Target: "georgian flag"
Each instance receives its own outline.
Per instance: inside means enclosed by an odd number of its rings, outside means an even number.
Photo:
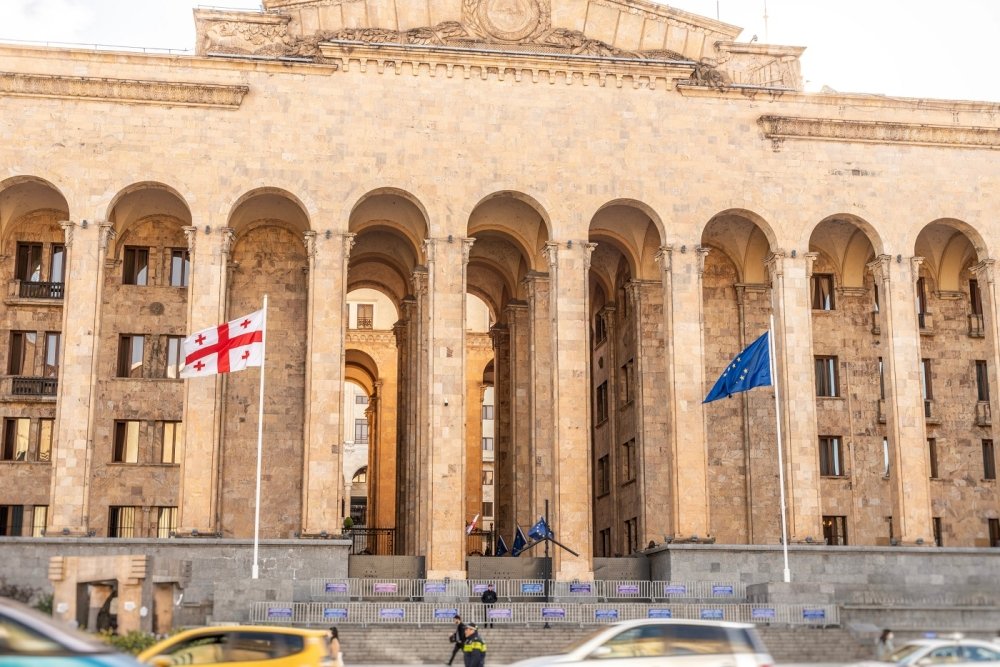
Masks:
[[[199,331],[184,339],[182,344],[185,360],[185,364],[180,373],[181,378],[200,377],[239,371],[252,366],[262,367],[264,357],[263,340],[265,321],[264,310],[260,310],[227,323]]]

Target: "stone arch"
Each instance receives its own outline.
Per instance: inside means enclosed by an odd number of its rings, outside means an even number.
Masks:
[[[0,181],[0,238],[5,248],[15,225],[34,213],[43,213],[53,224],[69,218],[69,206],[63,193],[52,183],[40,177],[24,175],[12,177]]]
[[[961,274],[968,266],[988,257],[985,241],[979,232],[969,224],[961,220],[944,218],[930,222],[921,229],[914,242],[914,255],[925,258],[921,269],[934,279],[937,292],[956,292],[961,290]]]
[[[353,382],[363,388],[370,397],[375,393],[375,384],[379,377],[379,371],[377,363],[370,355],[363,351],[355,348],[348,348],[345,352],[345,382]]]
[[[481,199],[472,210],[468,218],[467,235],[476,238],[479,245],[482,238],[497,237],[514,247],[525,261],[526,271],[547,272],[542,253],[545,245],[551,238],[551,224],[547,212],[535,198],[520,191],[499,191],[491,194]],[[482,250],[478,254],[474,244],[471,256],[482,255]]]
[[[423,264],[425,260],[424,249],[424,240],[430,237],[430,221],[426,208],[416,196],[402,189],[387,187],[373,190],[362,196],[352,208],[349,219],[349,231],[360,236],[373,229],[390,230],[394,235],[403,239],[409,244],[416,259],[414,265]]]
[[[883,253],[883,243],[881,237],[871,224],[865,220],[849,214],[835,214],[823,219],[813,229],[809,242],[809,251],[820,253],[833,269],[838,285],[850,288],[862,288],[865,284],[868,264],[877,256]]]
[[[727,255],[736,267],[740,282],[763,284],[769,281],[764,263],[770,253],[776,251],[776,237],[770,225],[758,214],[742,209],[730,209],[717,214],[710,219],[703,230],[701,243]]]
[[[614,244],[630,263],[632,276],[637,279],[648,280],[658,279],[659,271],[656,262],[656,256],[663,244],[664,230],[662,221],[651,207],[640,201],[629,199],[619,199],[608,203],[599,208],[591,220],[589,228],[589,237],[592,242]]]
[[[275,187],[261,187],[245,193],[234,202],[227,217],[228,225],[238,237],[256,223],[263,220],[281,220],[286,222],[291,230],[302,238],[302,234],[312,228],[307,209],[300,199],[286,190]]]

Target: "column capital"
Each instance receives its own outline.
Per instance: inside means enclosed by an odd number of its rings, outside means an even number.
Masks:
[[[426,268],[422,267],[418,267],[414,269],[411,278],[412,284],[413,286],[414,296],[419,297],[425,295],[428,289],[428,272]]]
[[[73,243],[74,231],[76,223],[69,220],[58,222],[64,233],[64,244],[67,248],[71,247]]]
[[[786,257],[784,251],[780,250],[776,250],[766,256],[764,262],[770,276],[772,280],[782,277],[784,272],[784,261]]]
[[[476,240],[475,238],[463,238],[462,240],[463,262],[463,266],[467,266],[470,258],[471,249],[474,244]]]
[[[197,226],[186,226],[182,228],[183,233],[184,232],[188,247],[189,252],[193,252],[195,249],[195,245],[197,233]]]
[[[97,223],[99,226],[99,246],[100,250],[106,252],[111,243],[117,235],[114,223],[106,221],[101,221]]]
[[[886,281],[890,280],[890,269],[892,256],[887,254],[881,254],[866,265],[866,269],[878,280]],[[901,262],[901,255],[898,260]]]
[[[924,261],[924,257],[920,256],[912,256],[910,260],[912,274],[912,278],[914,282],[920,278],[919,274],[920,268]]]
[[[509,344],[510,333],[509,329],[506,325],[496,324],[490,328],[489,333],[493,346],[494,350],[498,349],[508,344]]]
[[[977,279],[984,280],[989,283],[993,283],[995,278],[995,260],[991,258],[987,258],[970,267],[970,269]]]
[[[819,253],[815,252],[807,252],[802,254],[806,264],[806,277],[811,278],[813,274],[813,271],[816,259],[819,257]]]
[[[312,264],[317,252],[317,232],[309,230],[303,233],[303,239],[306,252],[309,263]]]
[[[227,227],[218,228],[217,232],[221,237],[221,251],[223,255],[227,257],[231,254],[233,243],[235,239],[235,231],[231,228]],[[206,226],[206,235],[211,234],[210,227]]]

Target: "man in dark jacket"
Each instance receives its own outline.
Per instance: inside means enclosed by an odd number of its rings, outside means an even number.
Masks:
[[[457,653],[458,653],[462,650],[465,638],[465,633],[466,625],[463,623],[460,615],[457,614],[452,618],[456,626],[455,632],[451,634],[449,638],[454,644],[451,656],[446,664],[451,665]]]
[[[486,645],[481,638],[475,624],[471,623],[465,626],[465,640],[463,646],[464,667],[485,667]]]
[[[498,597],[495,591],[492,583],[487,585],[487,589],[481,594],[481,600],[484,606],[484,627],[492,627],[493,625],[490,618],[490,611],[495,603],[497,602]]]

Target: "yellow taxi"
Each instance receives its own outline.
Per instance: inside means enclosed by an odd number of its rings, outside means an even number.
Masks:
[[[175,665],[223,665],[231,667],[334,667],[335,662],[329,647],[329,634],[325,631],[273,626],[214,626],[184,631],[160,642],[138,655],[139,661],[153,667],[171,667]]]

